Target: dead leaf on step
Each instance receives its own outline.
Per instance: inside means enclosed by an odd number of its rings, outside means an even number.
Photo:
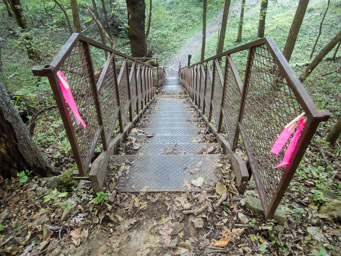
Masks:
[[[138,143],[134,143],[133,145],[133,149],[136,150],[137,150],[142,146]]]
[[[191,184],[186,180],[188,179],[184,179],[184,183],[183,186],[186,187],[187,187],[187,191],[191,192]]]
[[[227,189],[225,185],[221,183],[217,182],[219,183],[216,183],[216,185],[215,189],[217,194],[222,195],[227,192]]]
[[[196,167],[197,168],[195,168],[191,170],[190,171],[191,174],[196,174],[200,169],[202,165],[202,161],[199,161]]]
[[[203,177],[199,177],[195,180],[192,180],[191,182],[194,186],[199,187],[201,187],[202,186],[204,182],[204,178]]]

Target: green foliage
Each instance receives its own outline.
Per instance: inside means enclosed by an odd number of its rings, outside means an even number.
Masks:
[[[29,177],[28,177],[32,172],[28,170],[24,170],[26,171],[22,171],[18,173],[17,172],[18,179],[19,177],[19,182],[21,183],[25,183],[27,182]]]
[[[4,227],[1,223],[0,226],[0,232],[4,230],[5,230],[5,225]]]
[[[313,199],[314,203],[318,205],[324,203],[325,201],[325,199],[323,197],[321,192],[315,189],[312,189],[311,193],[309,193],[309,196]]]
[[[94,199],[94,201],[93,199],[94,204],[99,204],[106,200],[108,200],[108,196],[107,193],[100,191],[102,192],[97,192],[96,195],[97,195]]]
[[[53,200],[55,204],[59,207],[63,209],[66,208],[70,208],[71,206],[71,201],[69,200],[67,200],[63,202],[61,202],[61,198],[63,198],[67,197],[68,193],[69,192],[59,192],[56,188],[49,194],[44,196],[44,202],[48,202],[51,200]]]

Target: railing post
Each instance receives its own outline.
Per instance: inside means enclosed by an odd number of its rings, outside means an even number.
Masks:
[[[85,50],[85,56],[87,61],[89,72],[90,78],[90,82],[92,89],[94,97],[95,106],[97,114],[98,123],[100,127],[102,127],[101,133],[101,137],[103,146],[103,149],[106,151],[108,147],[108,142],[105,135],[105,130],[103,124],[103,119],[100,105],[99,101],[97,88],[94,73],[93,63],[92,61],[89,43],[87,42],[83,42],[82,40],[82,44]]]
[[[116,58],[114,53],[111,53],[114,55],[112,60],[113,62],[114,75],[115,89],[116,96],[117,102],[117,107],[119,108],[118,117],[120,129],[121,134],[123,132],[123,128],[122,111],[121,107],[120,102],[118,83],[116,67]]]
[[[131,96],[130,87],[129,74],[129,70],[128,61],[126,58],[126,67],[124,67],[128,70],[126,72],[127,78],[127,83],[128,91],[129,107],[129,119],[132,123],[133,118],[132,107]]]
[[[206,92],[207,88],[208,72],[208,62],[206,62],[205,71],[204,91],[203,98],[203,106],[202,111],[204,115],[206,111]]]
[[[135,87],[136,91],[136,112],[138,116],[139,113],[139,97],[138,84],[138,80],[137,73],[139,70],[140,66],[141,65],[137,63],[135,66],[135,85],[136,89]]]
[[[144,67],[145,69],[144,64],[141,68],[140,74],[141,88],[141,109],[145,108],[144,107],[144,96],[145,92],[144,85],[145,87],[144,82]]]
[[[226,56],[225,61],[225,66],[223,82],[223,87],[222,98],[220,111],[219,115],[219,119],[217,128],[217,132],[220,133],[221,131],[222,122],[223,116],[223,112],[224,102],[226,87],[228,77],[227,76],[227,68],[229,63],[228,58],[228,56]]]
[[[253,60],[256,48],[252,47],[249,50],[247,62],[243,88],[241,101],[240,106],[240,108],[238,117],[238,121],[236,125],[235,131],[235,135],[233,140],[232,149],[234,152],[238,144],[239,130],[239,124],[242,120],[245,102],[246,96],[250,78],[251,68],[253,64]]]
[[[147,70],[148,71],[147,67],[145,67],[144,72],[144,79],[145,89],[144,87],[145,94],[144,98],[145,102],[145,107],[148,103],[148,99],[147,101],[148,97],[148,80],[147,76],[148,78],[148,74]]]
[[[201,87],[202,89],[201,78],[202,74],[201,73],[201,64],[199,64],[199,67],[198,72],[199,70],[198,77],[198,82],[199,86],[198,91],[198,107],[200,110],[201,104]]]
[[[213,61],[213,71],[211,81],[212,81],[211,92],[211,97],[209,105],[210,103],[210,109],[208,117],[208,121],[210,122],[212,117],[212,112],[213,106],[212,102],[214,90],[215,78],[216,66],[214,60]]]

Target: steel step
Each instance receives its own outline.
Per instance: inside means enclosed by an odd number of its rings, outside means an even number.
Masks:
[[[135,137],[137,140],[137,142],[144,143],[154,143],[171,144],[190,143],[200,143],[204,142],[202,136],[200,135],[179,135],[175,136],[159,135],[149,138],[145,135],[129,135],[129,137]]]
[[[154,134],[154,136],[162,135],[163,136],[170,136],[189,135],[194,135],[203,134],[204,130],[203,132],[204,129],[194,128],[182,128],[184,127],[178,128],[174,128],[170,126],[171,127],[165,128],[140,128],[140,130],[145,131],[148,133]]]
[[[205,180],[205,184],[210,185],[214,184],[218,179],[218,173],[215,169],[220,157],[220,153],[215,155],[161,155],[147,156],[129,155],[121,156],[123,155],[112,156],[110,160],[111,165],[126,163],[122,171],[122,176],[118,179],[117,190],[124,192],[137,192],[144,190],[151,192],[170,191],[178,192],[187,191],[187,187],[183,185],[186,179],[190,185],[191,181],[203,176]],[[200,188],[194,187],[192,184],[192,190],[200,191]],[[193,175],[190,171],[196,172]]]

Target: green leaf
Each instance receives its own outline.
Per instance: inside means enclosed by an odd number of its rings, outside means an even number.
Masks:
[[[5,226],[4,226],[0,224],[0,232],[4,230],[5,230]]]
[[[327,255],[328,253],[327,251],[324,247],[320,247],[320,249],[319,253],[323,256]]]

